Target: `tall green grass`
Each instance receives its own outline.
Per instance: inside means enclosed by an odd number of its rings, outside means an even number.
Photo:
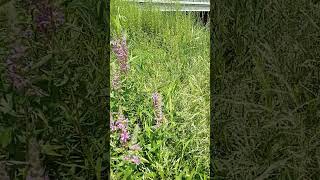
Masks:
[[[117,112],[120,105],[129,120],[132,132],[134,126],[138,124],[140,128],[137,137],[137,141],[142,148],[142,156],[145,160],[139,165],[131,165],[119,158],[119,149],[115,146],[115,142],[111,143],[111,163],[112,179],[124,179],[128,177],[132,179],[206,179],[209,175],[209,33],[207,28],[194,21],[194,16],[171,12],[161,12],[154,9],[142,10],[134,5],[120,1],[111,1],[111,19],[115,19],[111,25],[112,38],[117,38],[121,32],[125,32],[128,41],[130,70],[128,75],[123,82],[123,93],[111,92],[111,111]],[[164,104],[163,108],[166,121],[158,130],[151,127],[155,125],[151,96],[153,92],[158,92],[162,95]],[[111,71],[111,80],[117,67],[115,58],[112,54]]]
[[[256,0],[244,1],[215,1],[212,15],[213,41],[212,47],[213,99],[213,150],[214,179],[318,179],[320,175],[320,140],[320,110],[320,57],[320,5],[314,1],[305,0],[301,1],[294,0],[290,1],[279,0],[265,1]]]
[[[30,164],[42,164],[35,170],[39,172],[41,167],[51,179],[97,179],[106,178],[106,165],[109,161],[106,141],[107,135],[106,122],[106,115],[107,78],[108,63],[106,55],[106,38],[107,32],[104,25],[105,14],[97,10],[105,8],[98,8],[102,1],[55,1],[56,5],[61,8],[65,15],[65,23],[54,32],[48,35],[35,31],[35,25],[30,14],[22,1],[12,1],[1,4],[0,45],[0,143],[0,163],[5,165],[5,169],[1,169],[1,173],[6,170],[10,179],[26,179],[27,172],[36,167]],[[30,80],[32,84],[46,94],[45,96],[29,95],[25,92],[14,89],[8,80],[6,59],[12,50],[11,44],[14,39],[20,40],[23,45],[28,48],[23,57],[18,62],[22,67],[20,72]],[[22,37],[20,33],[14,34],[12,27],[19,28],[23,31],[30,27],[33,34],[30,38]],[[30,139],[35,139],[40,146],[29,147]],[[40,158],[33,157],[34,154]]]

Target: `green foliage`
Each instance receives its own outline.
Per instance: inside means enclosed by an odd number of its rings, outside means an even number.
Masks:
[[[320,94],[319,81],[320,63],[320,41],[319,37],[320,13],[320,5],[306,0],[301,1],[295,0],[291,1],[279,0],[265,1],[259,0],[239,1],[228,0],[213,2],[212,27],[213,48],[212,53],[213,57],[212,66],[213,79],[212,84],[214,92],[212,96],[215,104],[212,110],[214,139],[212,140],[213,150],[215,179],[319,179],[319,168],[320,153],[319,148],[320,129],[319,102]]]
[[[44,35],[37,32],[32,38],[26,39],[11,31],[10,13],[15,13],[17,17],[14,26],[23,29],[30,26],[33,31],[36,27],[21,1],[10,1],[16,2],[10,12],[3,11],[1,15],[0,42],[0,58],[4,60],[0,62],[0,72],[1,76],[0,87],[0,147],[0,161],[6,161],[11,179],[26,179],[27,164],[27,150],[28,140],[32,137],[36,137],[40,144],[42,164],[49,176],[55,179],[99,179],[106,169],[108,165],[106,140],[107,134],[105,113],[106,105],[105,98],[108,81],[105,73],[108,67],[106,52],[106,32],[103,25],[106,15],[102,13],[104,4],[99,1],[60,1],[55,3],[63,9],[66,18],[66,22],[54,32],[48,35]],[[42,91],[43,96],[31,96],[23,92],[15,91],[7,80],[6,65],[5,61],[10,50],[9,44],[11,40],[4,34],[9,34],[17,39],[20,39],[27,49],[25,58],[20,61],[31,67],[23,70],[24,76],[30,79],[31,83]],[[2,6],[10,6],[6,4]]]
[[[117,38],[119,32],[126,31],[129,50],[129,62],[131,67],[127,76],[122,80],[122,90],[111,92],[111,112],[118,112],[120,106],[129,121],[130,130],[132,134],[137,124],[140,129],[136,136],[138,142],[142,148],[142,164],[134,165],[122,160],[121,153],[121,147],[116,146],[118,139],[112,139],[111,168],[113,179],[206,179],[209,175],[209,33],[207,28],[196,23],[193,16],[180,13],[166,13],[151,9],[142,10],[129,3],[120,1],[111,1],[112,38]],[[166,120],[164,124],[157,129],[154,128],[155,118],[151,95],[155,92],[160,92],[164,104],[163,109]],[[111,79],[113,78],[117,67],[116,57],[112,54],[111,69]]]

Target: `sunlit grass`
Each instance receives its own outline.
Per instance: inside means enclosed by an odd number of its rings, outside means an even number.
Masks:
[[[167,179],[181,178],[202,179],[208,178],[209,166],[209,33],[207,28],[195,22],[193,16],[180,13],[165,13],[154,10],[150,11],[145,11],[123,2],[113,1],[111,5],[111,18],[120,17],[121,29],[126,31],[129,51],[129,62],[131,68],[127,77],[123,83],[123,91],[120,98],[116,92],[112,92],[114,98],[111,101],[111,110],[117,113],[119,105],[123,108],[133,126],[138,123],[140,127],[138,141],[143,150],[143,157],[148,161],[136,166],[132,166],[128,163],[115,160],[110,161],[114,179],[122,179],[127,175],[135,179],[139,178],[152,179],[158,178]],[[158,130],[151,127],[155,125],[151,96],[153,92],[158,92],[162,95],[164,104],[163,109],[166,121]],[[111,79],[117,65],[113,56],[111,67]],[[116,39],[117,29],[116,24],[112,24],[112,37]],[[114,159],[117,153],[113,150],[111,155]]]

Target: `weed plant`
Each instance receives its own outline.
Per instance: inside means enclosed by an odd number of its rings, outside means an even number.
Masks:
[[[306,0],[298,1],[299,0],[287,1],[282,0],[262,1],[258,0],[240,1],[227,0],[225,1],[214,1],[213,6],[212,22],[213,34],[212,54],[213,92],[212,96],[213,104],[213,129],[214,137],[211,141],[213,146],[214,179],[319,179],[320,173],[320,87],[320,2]]]
[[[111,107],[113,123],[120,122],[127,118],[126,129],[131,136],[125,144],[120,131],[111,133],[111,179],[206,179],[209,175],[209,32],[207,28],[196,22],[194,16],[172,12],[161,12],[149,6],[143,10],[130,3],[119,1],[111,1],[111,37],[114,44],[125,36],[128,55],[127,60],[129,69],[126,73],[122,73],[121,68],[123,51],[115,50],[111,57],[111,84],[115,85],[111,92]],[[138,144],[141,150],[133,152],[129,147]],[[132,158],[133,153],[139,160]],[[116,129],[115,124],[110,125]]]

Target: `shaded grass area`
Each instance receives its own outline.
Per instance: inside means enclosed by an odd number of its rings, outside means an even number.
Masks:
[[[213,129],[214,137],[211,141],[213,146],[213,157],[214,178],[219,179],[316,179],[320,176],[320,130],[320,78],[320,6],[317,2],[304,0],[300,1],[233,1],[214,1],[212,14],[213,42],[212,54],[213,92],[212,101],[214,107],[213,114]]]
[[[63,10],[64,18],[64,23],[53,31],[49,33],[37,30],[37,24],[33,19],[36,14],[31,15],[26,4],[20,1],[11,1],[1,6],[1,20],[0,39],[1,53],[0,72],[1,76],[0,87],[0,161],[7,166],[1,172],[6,170],[11,179],[26,179],[26,175],[36,180],[45,174],[52,179],[97,179],[106,178],[106,166],[109,162],[106,141],[107,134],[105,112],[108,80],[106,78],[108,67],[106,44],[105,18],[99,6],[106,6],[100,1],[85,2],[81,1],[56,1],[56,6]],[[20,45],[26,47],[27,49],[17,63],[21,75],[29,80],[32,85],[41,91],[43,95],[28,94],[29,86],[22,90],[15,89],[8,79],[8,64],[6,60],[13,47],[11,46],[14,41],[19,41]],[[33,138],[39,146],[30,143]],[[15,33],[14,29],[20,29],[20,33]],[[24,36],[27,31],[29,36]]]
[[[111,18],[119,18],[121,29],[126,32],[128,44],[130,69],[129,73],[123,82],[121,92],[112,91],[111,108],[112,112],[118,112],[120,106],[124,110],[124,114],[129,118],[131,132],[137,124],[140,129],[136,138],[142,149],[142,163],[138,165],[132,165],[122,160],[120,151],[115,142],[111,142],[111,170],[115,179],[122,179],[129,176],[134,179],[172,179],[176,178],[199,179],[206,179],[209,174],[209,58],[209,33],[207,28],[196,23],[193,16],[177,13],[165,13],[154,10],[150,11],[143,11],[129,4],[122,2],[112,2],[111,7]],[[155,92],[160,92],[163,102],[163,111],[166,121],[159,129],[152,129],[155,124],[151,95]],[[118,67],[114,56],[112,56],[111,69],[111,79]],[[115,22],[112,26],[112,38],[116,38],[119,33],[119,28]]]

